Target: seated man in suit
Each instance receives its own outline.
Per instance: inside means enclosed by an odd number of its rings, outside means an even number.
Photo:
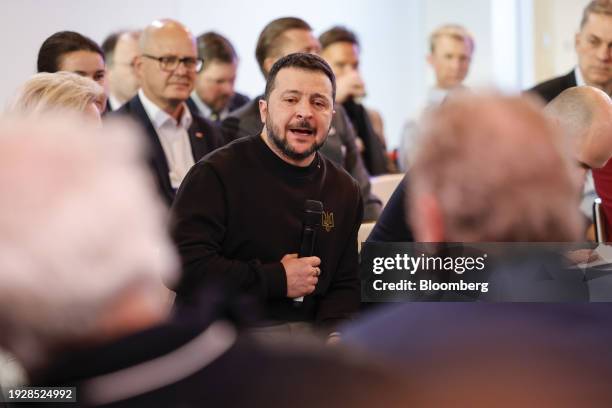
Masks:
[[[37,60],[37,72],[47,72],[52,73],[60,71],[66,71],[73,72],[79,75],[88,77],[98,83],[107,93],[106,66],[104,52],[96,42],[76,32],[70,31],[61,31],[53,34],[44,41],[39,50]],[[108,108],[107,95],[105,94],[97,103],[101,113],[107,112]]]
[[[334,115],[328,137],[320,152],[346,170],[359,184],[364,203],[364,221],[371,221],[377,219],[380,213],[382,205],[379,199],[371,193],[369,175],[356,145],[356,135],[350,120],[341,105],[336,105],[336,111]],[[303,20],[293,17],[286,17],[273,20],[263,29],[258,39],[256,50],[256,57],[261,71],[266,79],[270,69],[275,62],[282,57],[294,52],[307,52],[317,54],[320,50],[319,42],[313,34],[310,25]],[[222,124],[224,136],[230,140],[259,134],[263,128],[259,112],[259,101],[263,98],[259,96],[238,110],[232,113]]]
[[[367,169],[371,175],[377,175],[389,173],[392,168],[386,153],[386,146],[383,135],[376,133],[371,118],[370,111],[363,106],[359,100],[365,96],[365,85],[359,72],[360,45],[356,34],[344,27],[336,26],[323,33],[319,38],[322,47],[321,56],[332,66],[338,82],[337,102],[343,106],[349,117],[355,129],[358,139],[362,156]]]
[[[608,95],[612,94],[612,2],[605,0],[592,0],[584,10],[580,26],[580,30],[575,36],[575,48],[578,58],[578,64],[574,70],[563,76],[552,79],[542,83],[529,90],[543,98],[548,103],[565,89],[576,86],[588,85],[602,89]]]
[[[141,124],[148,138],[151,154],[151,165],[161,194],[169,206],[172,202],[177,189],[192,165],[205,155],[222,145],[222,140],[219,130],[196,112],[190,110],[185,102],[193,89],[196,74],[202,66],[202,61],[198,58],[195,41],[190,31],[179,22],[172,20],[162,20],[151,23],[143,32],[140,41],[140,54],[135,61],[135,67],[141,87],[137,94],[119,110],[117,114],[127,114]]]
[[[107,65],[107,77],[109,88],[109,96],[108,103],[110,110],[117,110],[125,103],[135,96],[139,88],[139,83],[134,68],[135,59],[139,52],[139,45],[140,31],[121,31],[113,33],[106,38],[102,44],[102,48],[105,54]]]
[[[246,96],[234,91],[234,86],[238,64],[238,57],[233,46],[227,38],[215,32],[207,32],[197,37],[198,55],[203,61],[202,70],[197,74],[194,90],[188,103],[192,109],[196,107],[204,117],[214,122],[220,123],[231,112],[245,105],[250,99]]]

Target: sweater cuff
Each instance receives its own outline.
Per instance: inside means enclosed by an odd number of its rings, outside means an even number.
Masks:
[[[275,263],[265,264],[261,266],[262,274],[265,280],[266,290],[268,298],[287,298],[287,283],[285,270],[281,262]]]

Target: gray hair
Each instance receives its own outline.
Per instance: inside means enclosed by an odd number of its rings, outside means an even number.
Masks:
[[[0,319],[0,346],[15,354],[27,366],[40,365],[53,350],[95,334],[100,318],[123,295],[134,292],[152,307],[164,308],[161,295],[162,279],[173,281],[177,268],[177,260],[165,230],[163,205],[158,202],[152,180],[142,160],[141,147],[131,129],[110,124],[101,129],[87,123],[66,119],[42,117],[35,122],[15,119],[0,120],[0,190],[8,193],[0,197]]]

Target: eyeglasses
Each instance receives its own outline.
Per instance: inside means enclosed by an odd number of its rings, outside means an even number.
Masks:
[[[157,57],[145,54],[141,56],[158,61],[161,70],[168,71],[168,72],[173,71],[182,63],[185,69],[192,71],[199,72],[201,69],[203,64],[203,60],[198,58],[192,57],[186,57],[180,58],[176,56],[167,56]]]

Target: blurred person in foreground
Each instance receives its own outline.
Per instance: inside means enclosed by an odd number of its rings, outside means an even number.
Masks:
[[[9,108],[10,112],[14,113],[35,115],[39,114],[62,111],[63,110],[83,113],[84,116],[101,125],[101,113],[97,102],[104,97],[104,89],[91,79],[69,72],[58,72],[56,73],[40,73],[34,75],[22,85]]]
[[[534,405],[542,407],[609,406],[612,400],[608,384],[612,379],[612,354],[609,349],[612,333],[610,305],[511,303],[413,303],[384,308],[341,330],[343,342],[385,360],[402,364],[414,387],[414,406],[507,407]],[[579,190],[579,170],[574,159],[570,159],[565,140],[533,101],[514,97],[473,95],[449,100],[427,116],[411,170],[407,211],[411,218],[416,240],[423,242],[503,242],[574,241],[580,237],[582,225],[576,203]],[[584,273],[576,270],[576,280],[556,280],[545,262],[526,258],[512,259],[499,258],[504,262],[491,265],[494,271],[504,272],[512,284],[526,284],[512,287],[518,300],[527,295],[541,301],[543,296],[560,294],[559,288],[571,290],[572,300],[583,299]],[[506,247],[499,243],[500,255],[506,255]],[[476,278],[485,279],[480,271]]]
[[[364,408],[380,402],[385,406],[401,406],[402,385],[381,366],[353,356],[339,356],[338,352],[278,344],[273,351],[238,335],[230,299],[214,288],[206,289],[196,314],[169,315],[169,304],[162,280],[172,283],[179,265],[165,232],[164,207],[157,197],[134,131],[108,122],[104,129],[64,118],[60,120],[39,116],[37,121],[0,120],[0,190],[12,192],[0,198],[0,346],[16,356],[27,372],[29,386],[76,386],[77,406],[140,407],[261,406],[333,407],[345,404]]]
[[[546,116],[554,127],[555,134],[561,143],[567,144],[569,157],[580,177],[579,189],[585,184],[585,172],[589,169],[599,169],[607,163],[612,154],[612,132],[610,128],[612,124],[612,107],[609,97],[603,92],[596,88],[585,86],[571,88],[564,91],[545,107]],[[413,231],[410,221],[407,217],[408,186],[414,176],[412,171],[408,171],[407,175],[394,192],[367,241],[390,242],[414,241]],[[581,207],[586,215],[591,212],[592,201],[585,198]],[[580,204],[577,196],[575,201],[576,207]]]

